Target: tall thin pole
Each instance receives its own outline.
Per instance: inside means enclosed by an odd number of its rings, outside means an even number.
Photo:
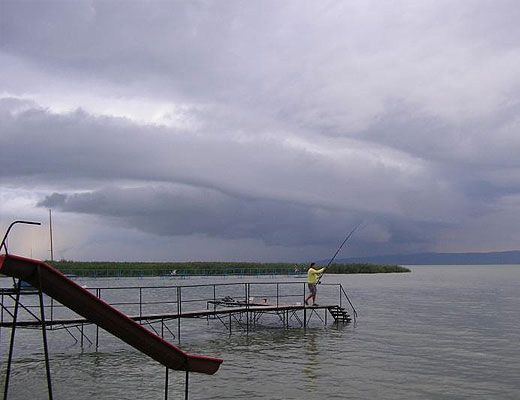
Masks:
[[[51,262],[54,261],[53,248],[53,241],[52,222],[52,213],[50,208],[49,210],[49,224],[50,242],[50,248],[51,258]]]

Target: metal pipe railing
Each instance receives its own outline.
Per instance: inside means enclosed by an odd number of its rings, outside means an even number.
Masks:
[[[283,302],[293,298],[305,299],[307,283],[301,282],[239,282],[237,283],[229,283],[156,286],[89,287],[89,290],[99,298],[103,297],[104,301],[128,314],[136,314],[142,317],[148,313],[164,312],[171,309],[172,305],[176,306],[176,311],[180,314],[185,306],[189,310],[191,304],[204,304],[204,308],[208,308],[208,302],[215,302],[219,299],[228,296],[236,296],[237,300],[247,305],[263,303],[263,299],[271,299],[273,304],[280,306]],[[329,284],[321,283],[322,287],[333,287],[337,288],[340,307],[344,297],[350,306],[355,319],[357,316],[357,312],[346,291],[341,284]],[[52,300],[43,306],[50,309],[50,316],[59,318],[59,310],[68,308]],[[8,305],[6,293],[12,292],[12,289],[0,289],[0,293],[2,301],[2,312],[7,311],[13,307]],[[160,291],[165,291],[171,295],[159,297]],[[33,304],[24,306],[29,309],[39,305]],[[253,300],[256,298],[262,299],[260,302]],[[323,295],[331,295],[330,291]],[[121,296],[120,292],[127,292]],[[136,294],[132,295],[133,290]]]

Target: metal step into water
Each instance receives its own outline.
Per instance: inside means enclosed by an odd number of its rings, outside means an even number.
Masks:
[[[349,313],[346,311],[344,307],[337,306],[333,306],[328,308],[329,311],[333,318],[334,318],[335,322],[346,322],[344,323],[351,322],[351,319],[352,320]]]

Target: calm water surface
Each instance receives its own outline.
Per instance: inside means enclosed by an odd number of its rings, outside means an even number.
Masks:
[[[343,283],[359,313],[358,323],[343,326],[316,324],[306,330],[263,327],[247,334],[236,331],[230,335],[218,321],[197,321],[197,325],[183,333],[182,348],[192,353],[222,357],[225,361],[215,376],[190,374],[190,399],[520,399],[520,266],[413,266],[410,274],[346,275],[324,276],[325,283]],[[64,333],[51,332],[49,338],[54,395],[58,399],[164,399],[164,368],[105,333],[97,353],[92,346],[79,347]],[[46,399],[47,395],[39,331],[19,330],[16,338],[15,361],[12,370],[9,399]],[[190,280],[167,281],[158,278],[143,280],[99,280],[81,281],[92,286],[190,284]],[[184,399],[184,373],[170,371],[170,399]],[[2,386],[10,330],[3,328],[1,335]],[[322,303],[337,301],[327,297],[320,286]]]

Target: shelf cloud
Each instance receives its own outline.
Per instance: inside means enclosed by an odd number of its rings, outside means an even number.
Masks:
[[[73,259],[213,260],[304,261],[327,258],[356,223],[364,223],[345,251],[351,256],[432,251],[461,252],[517,249],[517,222],[520,215],[519,115],[520,59],[518,22],[520,9],[513,1],[459,3],[443,1],[399,1],[388,5],[370,1],[280,2],[130,2],[76,1],[72,3],[5,0],[0,15],[0,177],[2,185],[0,224],[6,228],[13,219],[46,219],[51,208],[61,257]],[[10,241],[13,249],[47,257],[47,232],[31,238],[24,229]]]

